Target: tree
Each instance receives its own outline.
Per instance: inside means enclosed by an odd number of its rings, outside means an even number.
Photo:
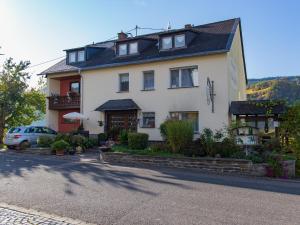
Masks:
[[[45,113],[45,96],[40,89],[29,88],[27,83],[30,79],[30,75],[25,71],[31,63],[28,61],[21,61],[18,63],[13,62],[13,58],[9,58],[4,62],[2,70],[0,74],[0,145],[3,141],[4,133],[6,127],[10,127],[24,125],[30,125],[33,121],[41,119],[43,114]]]

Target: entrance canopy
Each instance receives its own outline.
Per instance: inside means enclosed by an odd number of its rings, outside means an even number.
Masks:
[[[101,105],[97,108],[96,107],[95,111],[103,111],[101,112],[108,111],[116,111],[133,110],[138,110],[141,108],[131,99],[119,99],[115,100],[110,100]]]

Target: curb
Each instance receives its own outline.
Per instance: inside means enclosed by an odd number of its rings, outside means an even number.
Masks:
[[[52,214],[39,211],[38,210],[28,209],[21,207],[13,205],[8,205],[10,204],[0,202],[0,208],[2,208],[6,209],[23,213],[33,215],[40,216],[49,219],[55,220],[58,222],[68,223],[74,225],[97,225],[95,224],[89,223],[76,219],[74,219],[66,217],[59,216]]]

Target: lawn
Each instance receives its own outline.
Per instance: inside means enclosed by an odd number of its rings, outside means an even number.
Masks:
[[[138,155],[156,156],[163,157],[183,157],[183,154],[173,153],[172,153],[168,151],[161,151],[155,150],[155,151],[150,147],[143,150],[137,150],[129,149],[128,146],[122,145],[116,145],[112,147],[112,152],[127,153],[127,154]]]

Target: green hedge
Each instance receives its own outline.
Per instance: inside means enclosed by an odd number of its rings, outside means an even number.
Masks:
[[[166,125],[166,133],[168,144],[171,146],[173,153],[178,153],[184,151],[184,149],[188,147],[192,142],[194,133],[192,124],[190,121],[180,120],[172,120],[174,121],[169,121]]]
[[[128,147],[131,149],[145,149],[148,145],[148,141],[149,135],[144,133],[128,133]]]
[[[52,138],[48,136],[45,135],[43,136],[38,137],[37,142],[38,147],[50,147],[53,142],[54,142],[54,138]]]

